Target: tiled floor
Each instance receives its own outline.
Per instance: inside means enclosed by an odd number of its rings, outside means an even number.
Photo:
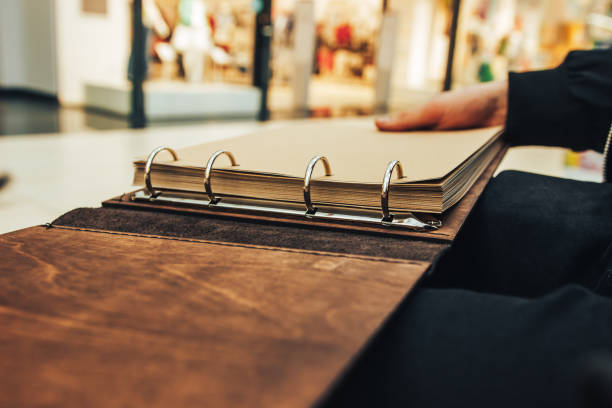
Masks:
[[[33,134],[83,130],[87,128],[102,129],[113,129],[128,128],[127,120],[95,112],[87,112],[81,109],[62,108],[55,99],[49,97],[15,92],[1,91],[0,96],[0,135]]]
[[[22,135],[60,133],[68,132],[72,133],[93,130],[107,130],[128,129],[130,124],[127,118],[104,112],[60,106],[56,100],[45,96],[21,92],[6,91],[0,90],[0,135]],[[190,119],[183,119],[170,121],[166,120],[149,122],[148,127],[170,127],[187,124],[192,125],[216,122],[212,120]],[[232,119],[233,122],[245,120],[237,119]]]
[[[262,126],[275,126],[276,124],[261,125],[255,122],[240,122],[242,123],[214,124],[202,126],[173,127],[136,130],[89,131],[73,133],[10,136],[0,137],[0,173],[9,173],[11,180],[0,192],[0,233],[38,224],[49,222],[70,209],[85,206],[99,206],[102,201],[132,189],[132,159],[140,155],[145,155],[155,147],[162,144],[169,144],[178,148],[193,144],[230,137],[252,131]]]

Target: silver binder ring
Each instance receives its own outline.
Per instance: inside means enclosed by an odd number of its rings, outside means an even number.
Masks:
[[[399,160],[395,160],[388,163],[382,183],[381,200],[381,207],[383,215],[382,221],[388,222],[392,221],[393,217],[389,210],[389,201],[390,183],[393,171],[397,166],[398,179],[404,178],[403,169],[401,164]]]
[[[215,161],[220,155],[225,154],[230,160],[232,166],[239,166],[231,152],[222,150],[218,150],[210,157],[207,163],[205,171],[204,180],[204,184],[205,190],[209,198],[209,205],[215,204],[221,199],[215,197],[212,190],[211,183],[211,172]]]
[[[158,197],[161,193],[160,191],[156,191],[152,186],[151,179],[151,168],[154,160],[157,154],[164,150],[169,152],[173,156],[174,161],[178,160],[178,156],[176,152],[172,148],[165,146],[159,146],[152,151],[148,157],[146,162],[144,175],[145,189],[148,194],[153,198]]]
[[[324,166],[326,176],[331,176],[332,174],[330,165],[328,160],[325,156],[319,155],[311,159],[306,169],[304,180],[304,184],[303,191],[304,200],[307,210],[306,214],[311,215],[315,214],[317,210],[314,206],[311,200],[310,183],[313,171],[316,164],[321,160]]]

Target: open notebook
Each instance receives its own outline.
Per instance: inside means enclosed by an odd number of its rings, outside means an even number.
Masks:
[[[328,124],[324,122],[306,123],[302,123],[177,150],[178,160],[174,161],[167,152],[160,153],[151,166],[150,179],[156,191],[170,190],[174,192],[205,193],[203,178],[209,157],[219,149],[232,152],[238,164],[232,167],[227,157],[219,156],[210,174],[210,182],[216,197],[246,198],[298,204],[305,202],[303,194],[305,169],[314,156],[323,155],[329,160],[332,176],[326,176],[321,162],[315,166],[311,181],[311,200],[317,205],[369,210],[381,209],[381,186],[389,161],[400,160],[405,177],[398,179],[395,171],[390,185],[389,208],[395,212],[443,213],[463,197],[501,147],[500,127],[471,130],[446,131],[380,132],[370,123]],[[144,171],[147,158],[143,157],[134,162],[134,184],[144,185]]]

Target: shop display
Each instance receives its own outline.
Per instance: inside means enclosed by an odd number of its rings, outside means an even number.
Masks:
[[[377,0],[354,2],[346,0],[313,0],[314,10],[315,39],[313,73],[315,77],[332,81],[357,82],[372,84],[375,78],[374,54],[378,31],[381,19],[381,2]],[[273,74],[272,79],[278,84],[286,84],[290,82],[292,73],[291,69],[294,50],[294,33],[296,0],[280,0],[273,3],[273,12],[274,30],[271,65]]]
[[[564,159],[564,167],[565,175],[571,178],[591,181],[600,182],[603,174],[604,160],[602,154],[594,151],[575,152],[569,150],[565,152]]]
[[[382,8],[380,1],[365,1],[357,3],[348,1],[321,1],[315,2],[316,18],[316,54],[314,72],[321,77],[332,78],[338,80],[360,80],[372,84],[375,78],[374,55],[378,31],[380,25]]]
[[[145,0],[144,5],[143,23],[150,29],[148,43],[153,45],[148,47],[151,63],[148,79],[162,79],[169,80],[182,79],[192,82],[212,82],[221,81],[228,82],[249,83],[253,48],[254,14],[250,0]]]
[[[274,0],[272,4],[272,37],[270,65],[271,109],[305,109],[318,112],[350,107],[369,113],[377,105],[386,106],[390,100],[411,100],[411,94],[438,92],[444,82],[450,38],[452,0],[388,1],[385,13],[381,0],[354,1],[346,0]],[[465,0],[461,2],[453,69],[453,88],[504,78],[509,70],[522,71],[549,68],[560,63],[569,50],[608,45],[612,36],[611,0]],[[144,0],[144,22],[148,31],[149,79],[182,80],[200,83],[223,82],[252,84],[255,18],[258,1],[243,0]],[[387,52],[390,56],[377,82],[378,54],[383,48],[380,43],[383,16],[393,23],[388,37],[395,39]],[[314,40],[296,42],[296,26],[307,27],[299,33],[313,33]],[[296,21],[299,2],[311,5],[310,11]],[[383,93],[385,101],[380,100],[380,89],[390,90]],[[317,95],[310,95],[315,88]]]
[[[532,70],[551,68],[561,63],[569,51],[577,49],[589,49],[598,44],[605,43],[612,37],[612,26],[609,22],[610,0],[547,0],[543,1],[525,0],[466,0],[461,3],[460,23],[454,68],[454,85],[458,86],[504,78],[509,70],[518,72]]]

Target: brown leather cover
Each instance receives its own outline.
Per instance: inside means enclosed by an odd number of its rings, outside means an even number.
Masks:
[[[312,404],[338,375],[425,271],[429,263],[382,258],[167,237],[159,237],[104,231],[88,231],[65,227],[35,227],[0,236],[0,406],[261,406],[304,406]]]
[[[268,222],[260,220],[220,217],[172,212],[151,211],[139,208],[101,207],[103,208],[79,208],[66,213],[53,222],[54,226],[66,226],[89,229],[100,229],[120,232],[139,233],[172,237],[204,239],[212,241],[228,242],[330,252],[424,261],[432,262],[441,251],[450,246],[447,242],[404,237],[390,236],[337,229],[315,228],[304,225]]]

